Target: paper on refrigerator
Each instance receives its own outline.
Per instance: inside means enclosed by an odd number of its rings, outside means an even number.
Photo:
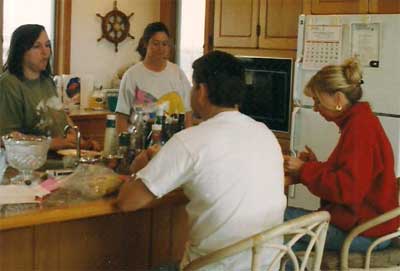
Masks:
[[[318,70],[324,66],[331,64],[339,64],[342,60],[342,25],[307,25],[306,28],[304,46],[304,50],[303,69],[314,69]]]

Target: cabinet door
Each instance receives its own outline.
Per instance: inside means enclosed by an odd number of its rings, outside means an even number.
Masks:
[[[257,29],[259,0],[215,0],[214,19],[214,47],[246,47],[253,48],[257,47],[257,35],[256,31]]]
[[[298,22],[298,16],[302,13],[303,7],[303,0],[261,0],[260,5],[260,27],[259,48],[277,49],[296,49]]]
[[[400,1],[398,0],[369,0],[369,12],[372,13],[389,13],[387,14],[394,13],[400,13]]]
[[[311,10],[312,14],[357,14],[362,13],[360,14],[368,13],[368,0],[312,0],[311,5]]]

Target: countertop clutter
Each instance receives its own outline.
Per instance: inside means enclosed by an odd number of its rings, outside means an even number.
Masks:
[[[93,165],[80,165],[72,174],[61,178],[57,187],[53,187],[51,192],[43,193],[43,198],[39,198],[36,202],[32,201],[28,201],[24,203],[16,203],[0,205],[0,230],[36,225],[46,223],[57,222],[115,213],[120,211],[114,205],[117,191],[122,180],[118,179],[118,175],[114,173],[109,169],[101,166]],[[152,208],[161,204],[180,203],[187,202],[186,198],[181,190],[176,190],[160,200],[156,200],[144,208]],[[0,188],[9,188],[7,184],[10,177],[15,175],[15,170],[9,168],[6,173],[4,184]],[[24,186],[22,187],[36,191],[35,187]],[[54,179],[48,179],[47,182]]]
[[[0,270],[127,270],[149,270],[153,267],[169,262],[178,262],[182,257],[188,233],[188,226],[185,206],[187,199],[181,189],[174,191],[160,199],[155,200],[139,211],[124,213],[115,208],[116,192],[100,198],[90,198],[75,190],[59,188],[36,203],[10,204],[0,205],[0,244],[2,252],[0,256]]]

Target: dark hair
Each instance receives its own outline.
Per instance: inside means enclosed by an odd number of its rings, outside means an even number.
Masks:
[[[24,75],[23,74],[23,68],[22,66],[24,54],[30,49],[32,48],[35,42],[38,38],[42,32],[46,32],[44,26],[36,24],[26,24],[18,27],[13,33],[11,39],[9,51],[7,60],[3,67],[4,71],[8,70],[12,74],[16,75],[18,78],[22,79]],[[48,63],[45,70],[41,74],[47,77],[52,74],[51,70],[50,63]]]
[[[167,26],[164,23],[160,22],[154,22],[149,24],[148,24],[144,30],[143,34],[139,41],[136,51],[140,54],[142,60],[145,58],[147,50],[147,45],[149,41],[153,36],[155,34],[158,32],[164,32],[169,38],[170,36]]]
[[[208,88],[208,97],[211,104],[223,107],[235,107],[236,105],[240,105],[245,88],[244,75],[244,68],[237,58],[228,53],[220,51],[213,51],[199,58],[192,63],[193,71],[193,82],[195,89],[201,83],[206,84]]]

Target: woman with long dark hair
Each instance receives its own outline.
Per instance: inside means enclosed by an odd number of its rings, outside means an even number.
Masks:
[[[18,27],[13,33],[11,39],[10,48],[7,60],[3,68],[4,72],[0,75],[0,136],[13,132],[36,135],[47,135],[52,137],[51,149],[55,150],[67,148],[74,148],[76,143],[76,134],[72,131],[64,138],[64,127],[68,124],[72,125],[73,123],[65,113],[60,99],[57,97],[55,84],[53,83],[50,61],[52,51],[51,44],[45,29],[42,25],[34,24],[26,24]],[[88,147],[93,144],[88,141],[82,141],[83,146]]]

